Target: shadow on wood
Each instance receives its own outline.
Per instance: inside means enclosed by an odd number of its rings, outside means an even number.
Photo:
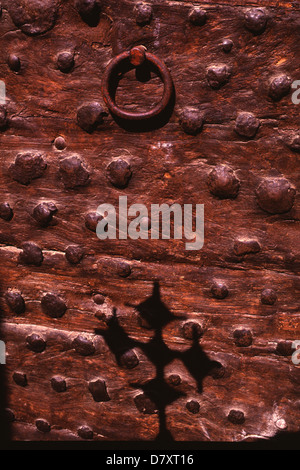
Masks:
[[[115,356],[119,365],[120,359],[124,352],[128,351],[135,347],[139,347],[148,358],[155,366],[156,374],[154,378],[144,384],[142,378],[140,383],[135,383],[129,384],[133,387],[142,390],[147,398],[155,405],[154,408],[158,413],[159,421],[159,432],[155,440],[162,442],[169,442],[173,441],[172,435],[167,428],[166,419],[166,407],[185,394],[176,390],[168,384],[165,380],[164,372],[165,366],[175,359],[181,360],[189,372],[195,379],[197,383],[198,392],[202,393],[202,380],[213,370],[222,366],[219,362],[210,360],[199,344],[199,339],[194,331],[191,348],[183,352],[170,349],[165,343],[162,336],[163,328],[169,323],[173,321],[185,318],[185,317],[173,315],[162,301],[160,295],[159,283],[155,281],[152,295],[147,300],[136,306],[134,306],[145,323],[147,327],[154,330],[154,335],[148,343],[144,343],[131,339],[119,323],[115,308],[113,316],[109,321],[107,329],[96,329],[95,332],[103,336],[107,344]]]

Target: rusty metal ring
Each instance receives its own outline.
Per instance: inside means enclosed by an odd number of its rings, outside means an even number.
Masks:
[[[156,56],[146,51],[145,46],[137,46],[128,51],[126,51],[113,58],[108,65],[105,70],[102,81],[102,92],[104,100],[111,113],[120,118],[128,120],[146,120],[158,116],[165,109],[171,98],[173,90],[173,84],[170,72],[164,63]],[[128,64],[131,68],[141,66],[146,59],[157,71],[164,85],[164,91],[161,99],[153,108],[146,112],[138,113],[131,112],[120,108],[116,105],[114,98],[110,89],[113,78],[120,66]]]

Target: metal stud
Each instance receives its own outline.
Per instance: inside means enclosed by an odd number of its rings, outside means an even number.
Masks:
[[[13,379],[16,384],[23,387],[27,386],[27,378],[26,374],[22,372],[17,371],[13,373]]]
[[[150,23],[153,15],[153,13],[151,5],[144,2],[137,2],[133,10],[134,16],[135,14],[136,23],[141,26],[142,26],[146,25]]]
[[[69,51],[61,51],[57,56],[56,60],[58,69],[62,72],[65,73],[69,73],[72,69],[74,66],[74,53]]]
[[[182,333],[184,337],[184,338],[192,340],[196,338],[200,338],[203,334],[203,329],[200,324],[194,321],[189,321],[185,323],[184,324],[182,328]]]
[[[46,315],[51,317],[54,318],[61,318],[65,313],[67,309],[67,307],[63,299],[57,295],[52,293],[48,293],[43,296],[43,297],[41,301],[41,306],[43,311]]]
[[[243,412],[239,410],[230,410],[230,411],[227,417],[230,422],[234,424],[243,424],[245,421],[245,417]]]
[[[254,254],[259,252],[261,248],[259,243],[256,239],[240,238],[239,238],[234,241],[234,247],[233,245],[234,253],[238,256],[243,256],[249,254]]]
[[[30,0],[30,2],[25,2],[22,0],[9,0],[8,7],[8,11],[14,24],[25,34],[34,36],[37,35],[42,34],[52,29],[56,21],[58,14],[58,4],[56,0],[42,0],[42,4],[40,0]]]
[[[81,186],[86,186],[90,181],[90,174],[84,163],[78,155],[72,155],[74,156],[67,157],[61,160],[59,164],[61,177],[64,184],[65,188],[72,189]]]
[[[87,132],[92,133],[97,127],[97,126],[103,122],[103,117],[107,115],[101,104],[97,102],[93,102],[91,103],[86,103],[79,107],[77,111],[77,122],[80,127]]]
[[[10,221],[13,217],[13,211],[8,202],[4,202],[0,204],[0,218],[1,218],[6,221]]]
[[[41,177],[46,169],[47,165],[43,155],[39,153],[26,152],[18,154],[13,164],[9,168],[10,173],[13,179],[24,185],[27,185],[34,179]]]
[[[108,179],[112,185],[118,188],[122,189],[126,187],[132,175],[130,164],[125,160],[120,158],[111,162],[110,162],[106,169]]]
[[[214,89],[219,89],[229,81],[231,75],[231,71],[230,67],[226,64],[215,64],[211,65],[207,68],[206,77],[209,85]]]
[[[81,246],[77,245],[70,245],[66,248],[65,253],[66,258],[70,264],[78,264],[82,259],[84,255],[84,250]]]
[[[292,80],[290,77],[285,74],[281,74],[271,79],[269,86],[269,96],[275,101],[279,101],[290,92]]]
[[[214,281],[210,289],[210,291],[214,298],[219,299],[223,299],[227,297],[228,295],[228,289],[225,283],[224,283],[220,281]]]
[[[260,125],[260,121],[253,114],[249,112],[243,112],[239,113],[236,119],[235,126],[235,130],[237,134],[244,137],[251,138],[255,136],[258,130]]]
[[[206,22],[207,18],[207,14],[206,11],[197,6],[194,6],[189,10],[188,17],[189,22],[194,25],[199,26],[203,26]]]
[[[14,72],[19,72],[21,68],[21,63],[20,59],[17,55],[12,53],[12,54],[9,55],[7,59],[7,63],[10,69]]]
[[[81,335],[79,335],[73,340],[72,345],[72,346],[79,355],[85,356],[92,355],[95,351],[95,347],[92,341],[89,339]]]
[[[265,10],[264,10],[260,8],[251,8],[246,11],[244,17],[244,23],[247,29],[253,33],[254,34],[260,34],[264,32],[267,24],[268,18],[267,14],[266,14]]]
[[[261,303],[267,305],[272,305],[276,302],[277,298],[277,294],[276,293],[273,289],[267,288],[268,289],[264,289],[261,294]]]
[[[85,227],[91,231],[96,232],[96,230],[98,222],[102,220],[104,218],[96,212],[91,212],[85,215]]]
[[[146,414],[154,414],[158,412],[158,411],[156,406],[151,399],[147,397],[144,393],[138,395],[134,397],[134,402],[137,408],[141,413]]]
[[[195,414],[199,413],[200,407],[200,405],[198,401],[194,400],[191,400],[186,403],[186,407],[189,412],[193,414]]]
[[[18,315],[24,314],[25,310],[25,302],[20,292],[18,291],[12,290],[7,292],[6,291],[5,297],[6,301],[12,312]]]
[[[49,422],[44,419],[37,419],[35,423],[37,428],[40,432],[46,433],[50,432],[51,428]]]
[[[180,113],[179,117],[179,121],[180,125],[184,131],[186,133],[190,135],[197,135],[202,129],[204,121],[203,113],[198,110],[197,108],[193,107],[185,107]]]
[[[39,204],[34,208],[32,216],[39,224],[40,225],[45,227],[46,226],[50,224],[52,220],[54,215],[56,214],[58,209],[57,208],[53,202],[44,202]]]
[[[221,199],[233,199],[237,197],[239,190],[240,186],[240,182],[235,173],[234,170],[227,165],[222,164],[218,165],[209,173],[207,182],[210,192],[215,196]]]
[[[59,376],[56,376],[51,379],[51,386],[53,390],[59,393],[65,392],[67,388],[65,379]]]
[[[92,429],[88,426],[81,426],[77,431],[79,437],[83,438],[81,439],[89,440],[93,439],[94,434]]]
[[[19,255],[19,262],[23,264],[38,266],[42,265],[43,259],[43,254],[41,249],[36,243],[29,241],[28,242],[24,242],[21,246],[22,250]]]
[[[46,342],[40,335],[33,333],[27,337],[26,340],[27,345],[29,349],[37,353],[40,353],[44,351],[46,347]]]
[[[249,347],[252,343],[253,340],[251,331],[246,329],[238,329],[234,331],[233,335],[236,346],[243,347]]]
[[[97,379],[90,382],[89,383],[88,388],[92,395],[94,400],[97,402],[102,402],[109,401],[110,399],[109,395],[108,395],[105,381],[102,379]]]

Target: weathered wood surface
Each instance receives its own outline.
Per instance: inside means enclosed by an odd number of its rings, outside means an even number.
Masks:
[[[279,199],[289,210],[266,211],[266,198],[255,195],[260,182],[285,178],[296,189],[299,181],[299,107],[291,102],[291,90],[278,101],[269,96],[270,80],[279,74],[298,80],[300,5],[294,2],[192,2],[207,12],[206,24],[199,26],[189,23],[190,2],[147,1],[153,8],[151,22],[143,26],[136,23],[133,0],[102,1],[98,26],[90,26],[81,18],[72,1],[58,2],[57,17],[49,30],[37,35],[28,35],[11,20],[18,1],[3,0],[1,22],[0,78],[7,88],[6,125],[1,132],[0,203],[8,202],[13,211],[12,220],[0,220],[1,283],[3,319],[1,333],[7,344],[6,384],[8,407],[16,417],[11,426],[13,440],[77,440],[79,427],[89,426],[95,440],[154,440],[159,431],[158,413],[141,413],[133,399],[142,392],[142,386],[155,377],[155,367],[141,346],[133,348],[140,362],[132,369],[121,366],[106,341],[95,329],[105,329],[115,307],[120,324],[132,339],[146,343],[154,336],[154,331],[144,327],[135,307],[151,296],[154,280],[159,282],[162,301],[178,319],[163,326],[163,340],[170,349],[183,352],[191,347],[192,341],[183,335],[183,325],[188,321],[198,322],[204,331],[199,345],[210,360],[219,362],[225,368],[218,378],[207,374],[202,379],[203,391],[197,391],[197,373],[191,373],[178,357],[165,366],[165,381],[171,375],[179,375],[182,383],[170,386],[182,395],[166,406],[166,426],[176,441],[234,441],[270,438],[279,432],[299,432],[299,368],[291,360],[291,342],[300,338],[299,317],[299,197],[297,192],[290,205],[290,193],[283,192]],[[100,90],[103,71],[112,57],[141,43],[167,64],[173,78],[176,95],[174,110],[164,126],[140,132],[118,125],[109,113],[92,132],[87,132],[77,124],[77,110],[84,104],[97,101],[107,112]],[[196,203],[205,205],[205,243],[201,251],[186,251],[183,240],[100,240],[85,224],[86,216],[105,201],[117,205],[120,194],[128,196],[128,203]],[[133,70],[119,83],[117,102],[137,111],[144,111],[156,103],[163,90],[156,76],[147,82],[137,81]],[[209,173],[220,164],[231,167],[240,185],[236,197],[217,198],[210,190]],[[17,154],[41,153],[48,165],[40,176],[25,185],[20,183],[18,168],[11,169]],[[89,174],[89,184],[72,188],[72,181],[62,176],[61,169],[63,158],[78,155]],[[132,175],[126,188],[118,189],[107,178],[107,165],[118,156],[130,162]],[[244,26],[244,14],[252,6],[265,7],[268,19],[265,31],[255,35]],[[203,119],[203,129],[195,136],[187,134],[180,125],[180,115],[186,106],[196,107]],[[240,136],[235,130],[237,115],[242,112],[252,113],[261,124],[253,137]],[[59,319],[44,313],[41,302],[46,293],[52,293],[62,299],[68,309]],[[229,81],[218,89],[209,86],[207,71],[211,66],[225,64],[230,72]],[[41,226],[33,217],[33,209],[42,202],[53,202],[58,209],[49,225]],[[42,249],[43,261],[38,267],[22,261],[22,242],[35,242]],[[89,390],[89,383],[98,378],[105,380],[110,401],[96,402]],[[7,292],[19,292],[25,301],[25,311],[17,314],[7,304]],[[93,353],[84,356],[75,351],[73,340],[80,334],[94,344]],[[57,55],[64,51],[74,54],[74,65],[66,74],[57,68]],[[46,341],[46,350],[37,353],[29,349],[25,339],[35,333]],[[65,258],[68,245],[80,245],[85,252],[76,266]],[[236,345],[235,330],[248,330],[252,344],[241,346]],[[51,379],[56,376],[66,379],[66,390],[58,393],[51,386]],[[225,284],[228,294],[216,299],[210,288],[216,282]],[[16,73],[8,67],[7,58],[13,54],[20,58],[21,69]],[[277,294],[272,306],[262,302],[262,292],[270,288]],[[36,419],[46,420],[52,428],[49,433],[36,429]],[[15,372],[26,374],[27,385],[21,387],[12,379]],[[193,413],[185,407],[192,399],[200,404],[200,411]],[[230,52],[224,52],[222,42],[227,37],[234,43]],[[241,411],[245,415],[232,420],[227,420],[231,409]],[[128,277],[120,276],[123,262],[131,267]],[[95,304],[94,297],[98,292],[105,296],[104,304]],[[66,147],[59,151],[55,138],[64,137]],[[246,245],[250,241],[250,253],[241,254]],[[205,367],[199,350],[199,367]]]

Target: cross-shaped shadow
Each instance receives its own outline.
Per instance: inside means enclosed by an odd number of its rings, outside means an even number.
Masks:
[[[121,364],[121,358],[124,353],[134,348],[140,348],[155,367],[156,371],[155,377],[146,383],[137,383],[129,384],[133,387],[143,390],[145,395],[154,403],[159,417],[159,432],[156,438],[157,441],[164,442],[173,441],[173,437],[167,428],[166,421],[166,407],[185,394],[170,386],[165,380],[164,371],[165,367],[175,359],[181,360],[189,372],[196,380],[198,392],[202,393],[202,383],[204,378],[217,368],[221,367],[220,363],[210,360],[199,344],[199,336],[193,331],[190,348],[183,352],[170,349],[165,343],[162,336],[163,328],[172,321],[177,321],[187,317],[177,316],[173,315],[161,299],[160,292],[159,283],[155,281],[152,295],[143,302],[135,307],[144,323],[149,328],[154,329],[154,334],[151,340],[147,343],[140,342],[129,337],[119,322],[115,308],[112,318],[108,322],[108,329],[95,329],[96,333],[102,335],[110,349],[114,354],[119,365]]]

